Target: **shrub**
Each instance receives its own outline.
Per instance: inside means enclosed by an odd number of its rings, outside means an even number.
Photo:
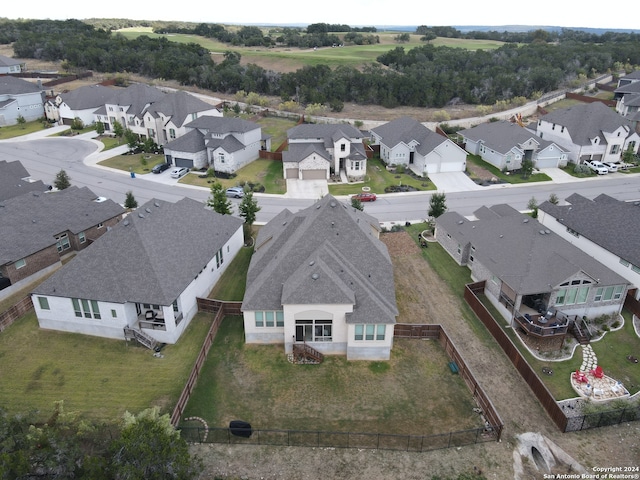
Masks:
[[[591,170],[586,165],[582,164],[576,164],[574,167],[574,173],[577,174],[587,174],[591,173]]]
[[[433,117],[435,121],[440,122],[450,121],[450,117],[449,113],[443,110],[438,110],[433,113]]]

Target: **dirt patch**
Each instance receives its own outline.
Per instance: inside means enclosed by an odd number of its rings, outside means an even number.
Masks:
[[[392,257],[401,322],[414,323],[438,323],[442,325],[495,405],[505,424],[501,442],[421,453],[347,449],[211,445],[194,445],[191,452],[203,457],[208,469],[201,479],[228,478],[261,479],[378,479],[395,478],[423,480],[436,475],[453,476],[463,473],[480,471],[489,479],[514,479],[513,453],[517,443],[517,435],[530,431],[544,434],[590,471],[592,467],[637,466],[640,455],[640,422],[573,433],[561,434],[551,421],[511,363],[492,340],[484,340],[462,316],[460,298],[452,293],[423,258],[419,248],[405,231],[381,235]],[[542,478],[542,473],[527,469],[532,479]]]

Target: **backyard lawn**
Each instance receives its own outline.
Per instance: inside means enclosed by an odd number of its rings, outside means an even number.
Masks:
[[[179,183],[210,188],[212,183],[217,180],[224,188],[240,185],[247,183],[260,184],[266,188],[264,193],[277,194],[284,194],[286,191],[286,184],[283,177],[282,162],[274,160],[258,159],[245,166],[236,172],[236,177],[229,179],[207,177],[203,174],[198,174],[193,172],[181,178]]]
[[[437,341],[395,339],[391,360],[387,362],[347,361],[344,356],[326,356],[324,362],[318,365],[296,365],[289,363],[281,345],[246,345],[244,341],[242,317],[227,317],[223,322],[212,347],[184,416],[197,416],[206,420],[210,427],[226,427],[232,419],[242,419],[258,429],[277,429],[367,432],[425,435],[482,427],[481,417],[472,411],[476,405],[461,376],[452,374],[447,365],[449,359]]]
[[[162,413],[170,413],[179,396],[210,326],[210,318],[198,314],[176,345],[167,345],[162,350],[162,358],[154,357],[152,351],[132,342],[128,344],[124,341],[40,329],[35,314],[31,311],[0,334],[0,406],[12,414],[35,410],[49,416],[55,401],[64,400],[66,410],[76,412],[95,420],[108,422],[120,418],[125,411],[136,413],[151,406],[160,406]]]

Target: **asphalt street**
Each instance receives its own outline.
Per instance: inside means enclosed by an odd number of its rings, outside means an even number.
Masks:
[[[168,170],[158,175],[149,173],[131,178],[130,173],[98,166],[98,162],[109,156],[122,153],[118,150],[100,151],[100,143],[87,137],[62,137],[9,140],[0,141],[0,160],[19,160],[30,173],[33,179],[52,184],[56,173],[63,169],[70,175],[72,185],[88,187],[98,195],[107,197],[123,204],[127,192],[131,190],[140,204],[155,198],[174,202],[185,196],[205,203],[209,195],[209,189],[183,185],[170,178]],[[471,189],[460,191],[464,187],[457,181],[448,180],[439,185],[437,174],[432,180],[446,195],[446,203],[449,210],[456,211],[463,215],[471,215],[479,206],[506,203],[520,210],[525,210],[529,201],[533,196],[540,203],[554,193],[562,200],[573,193],[579,193],[591,199],[603,192],[622,201],[640,200],[640,175],[617,173],[585,179],[576,179],[553,174],[554,181],[532,184],[479,186],[473,185]],[[385,223],[424,220],[426,216],[431,192],[413,192],[407,193],[378,195],[377,201],[365,204],[365,211]],[[257,218],[258,223],[267,222],[285,208],[295,212],[312,204],[314,199],[291,198],[285,195],[255,194],[261,208]],[[239,200],[232,199],[236,206]]]

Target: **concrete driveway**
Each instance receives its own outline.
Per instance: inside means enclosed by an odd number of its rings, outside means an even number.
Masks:
[[[429,178],[434,184],[439,192],[449,193],[450,192],[457,192],[477,190],[481,190],[484,188],[478,185],[463,172],[448,172],[444,173],[439,173],[429,174]]]
[[[329,193],[327,180],[310,180],[286,179],[287,191],[283,196],[286,198],[313,199],[319,199]]]

